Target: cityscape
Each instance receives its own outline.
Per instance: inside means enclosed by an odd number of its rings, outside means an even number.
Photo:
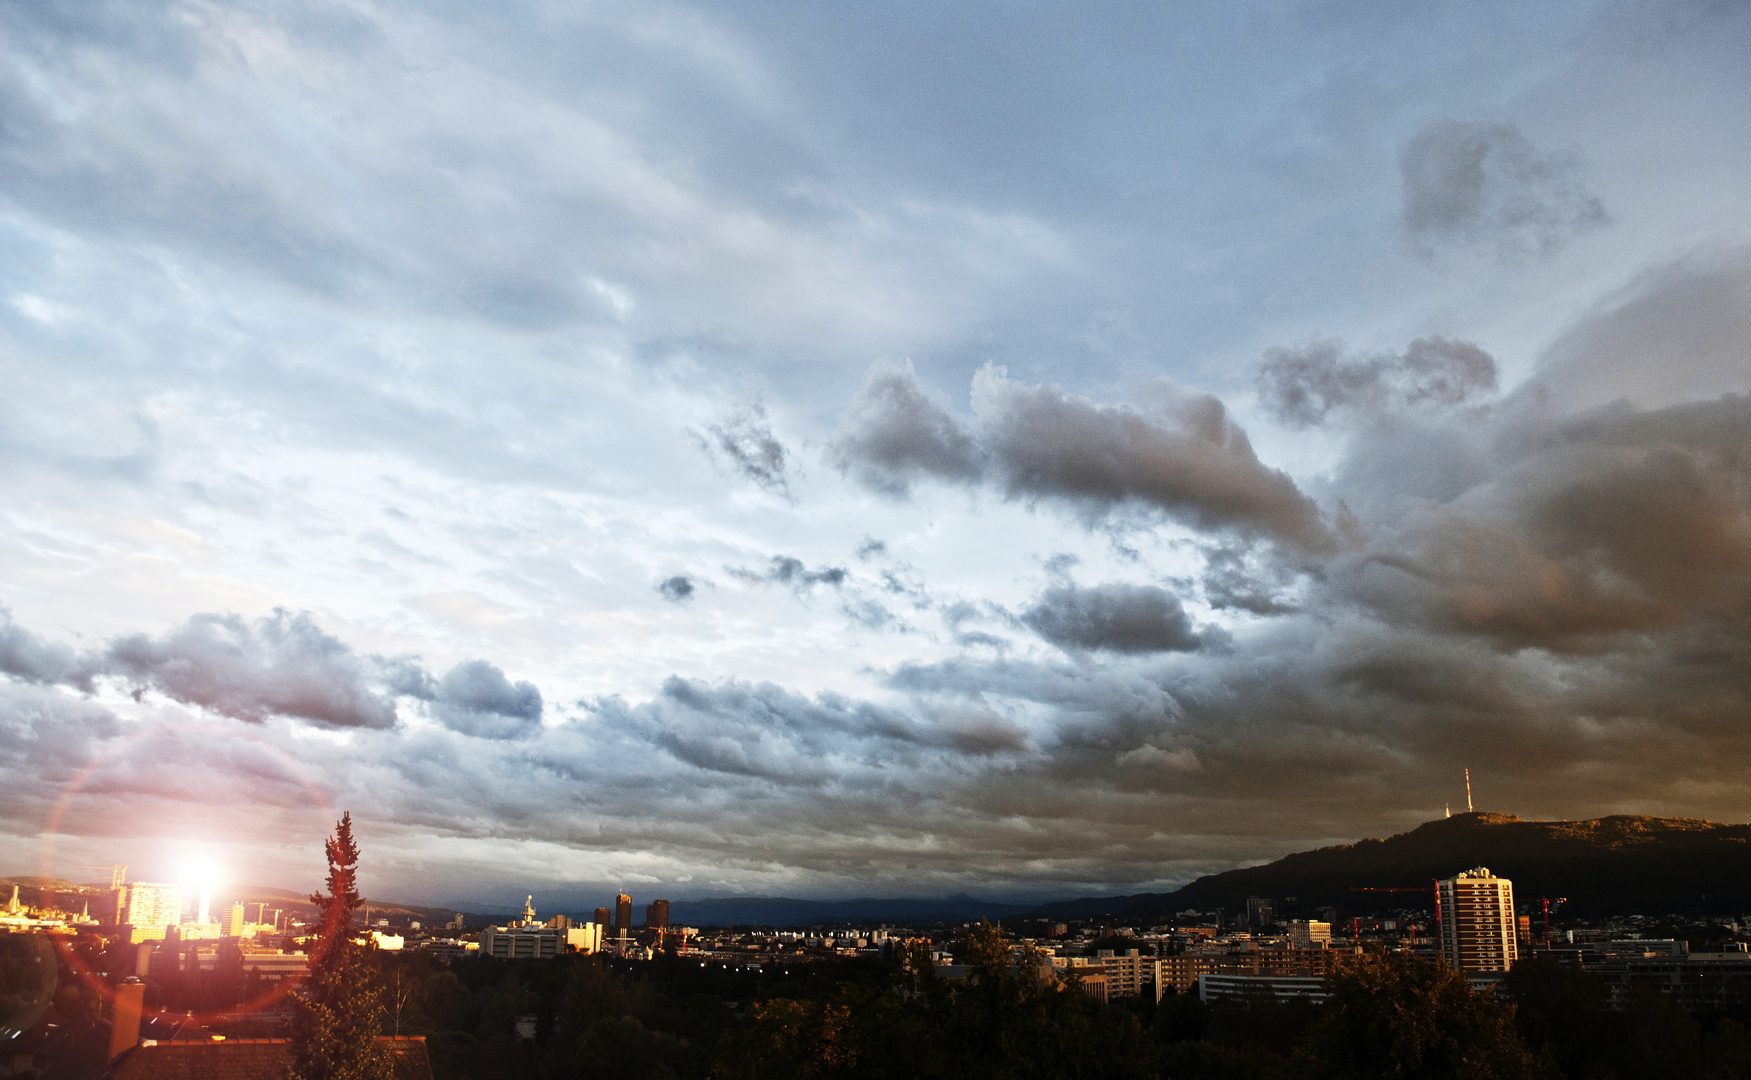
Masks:
[[[1215,910],[1182,910],[1156,919],[1060,918],[1043,911],[972,923],[847,921],[812,925],[683,926],[671,922],[671,901],[658,897],[640,905],[625,891],[589,914],[541,916],[530,894],[517,918],[359,903],[342,935],[376,960],[379,980],[417,978],[460,988],[452,969],[491,986],[501,971],[515,984],[544,968],[572,974],[600,964],[598,978],[689,982],[771,1001],[817,975],[846,980],[887,972],[903,998],[921,998],[920,981],[969,994],[994,976],[978,950],[995,942],[1003,972],[1023,986],[1137,1020],[1149,1018],[1164,1059],[1181,1061],[1173,1075],[1204,1075],[1182,1058],[1195,1040],[1162,1035],[1193,1007],[1213,1018],[1276,1009],[1305,1027],[1344,994],[1352,974],[1393,955],[1454,975],[1472,996],[1528,1008],[1540,1005],[1531,971],[1567,971],[1593,989],[1599,1015],[1633,1017],[1657,1001],[1673,1015],[1715,1019],[1717,1041],[1737,1029],[1727,1017],[1751,1014],[1751,923],[1732,916],[1573,918],[1567,898],[1516,898],[1513,881],[1479,865],[1422,887],[1353,887],[1353,892],[1392,895],[1358,899],[1352,912],[1284,897],[1242,896]],[[117,864],[107,885],[15,880],[0,918],[6,941],[51,940],[60,974],[35,1001],[12,967],[6,999],[27,1004],[1,1033],[30,1074],[48,1077],[148,1075],[158,1047],[283,1047],[326,927],[317,895],[306,900],[216,900],[211,886],[135,881]],[[431,1012],[402,996],[392,1008],[397,1075],[473,1075],[526,1069],[557,1031],[535,996],[525,997],[535,1011],[504,1014],[500,1038],[467,1039],[461,1059]],[[705,994],[723,1012],[717,1069],[732,1058],[738,1026],[760,1025],[771,1007]],[[1213,1043],[1204,1052],[1273,1076],[1270,1050]]]
[[[24,0],[0,5],[0,1080],[1751,1080],[1751,1],[1472,3],[804,0]]]

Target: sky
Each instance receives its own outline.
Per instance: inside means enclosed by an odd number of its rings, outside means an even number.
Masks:
[[[0,868],[94,881],[111,862],[156,881],[208,863],[237,883],[314,888],[333,818],[354,815],[367,896],[433,904],[603,904],[608,896],[976,896],[1014,901],[1170,888],[1207,872],[1407,828],[1464,805],[1467,767],[1480,809],[1551,819],[1627,813],[1751,820],[1751,71],[1751,9],[1742,3],[1340,4],[253,3],[43,3],[0,7]]]

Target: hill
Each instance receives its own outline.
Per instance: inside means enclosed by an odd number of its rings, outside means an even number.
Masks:
[[[1039,913],[1057,917],[1146,916],[1186,910],[1239,909],[1249,895],[1276,899],[1282,908],[1306,913],[1326,905],[1350,914],[1397,908],[1433,908],[1432,894],[1411,892],[1360,892],[1356,889],[1432,889],[1433,881],[1479,865],[1513,881],[1517,901],[1567,897],[1565,913],[1576,916],[1734,913],[1751,910],[1751,825],[1727,825],[1696,819],[1615,816],[1583,821],[1526,821],[1514,816],[1479,812],[1432,821],[1404,834],[1293,854],[1272,863],[1205,876],[1171,893],[1085,899],[1045,905]]]

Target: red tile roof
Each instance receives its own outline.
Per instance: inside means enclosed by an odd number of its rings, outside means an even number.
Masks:
[[[119,1060],[113,1074],[114,1080],[282,1080],[291,1060],[289,1044],[285,1039],[228,1039],[221,1042],[206,1041],[170,1042],[136,1046]],[[385,1037],[381,1040],[393,1051],[393,1080],[433,1080],[424,1037]]]

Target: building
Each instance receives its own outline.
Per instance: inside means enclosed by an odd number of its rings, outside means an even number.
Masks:
[[[245,924],[245,905],[239,901],[232,905],[228,928],[228,936],[236,938],[243,936]]]
[[[594,924],[564,929],[530,926],[488,927],[480,931],[479,950],[482,955],[503,959],[548,958],[568,952],[595,952],[601,949],[601,929]]]
[[[665,899],[658,899],[647,905],[645,924],[647,928],[666,929],[669,924],[669,901]]]
[[[1097,956],[1099,969],[1106,975],[1106,999],[1140,996],[1146,993],[1153,993],[1156,980],[1156,957],[1142,957],[1137,949],[1131,949],[1124,955],[1116,955],[1110,950],[1100,950]]]
[[[615,924],[616,936],[625,937],[631,933],[632,899],[628,894],[617,894],[615,910]]]
[[[1247,924],[1252,927],[1265,927],[1274,925],[1275,921],[1273,901],[1265,898],[1251,897],[1246,900],[1247,914]]]
[[[1299,949],[1322,948],[1330,945],[1332,928],[1329,922],[1314,920],[1294,920],[1289,925],[1289,940],[1292,947]]]
[[[1205,974],[1198,977],[1198,997],[1204,1002],[1227,999],[1249,1002],[1262,997],[1281,998],[1303,998],[1322,1003],[1329,996],[1323,977],[1275,975]]]
[[[1464,974],[1506,972],[1518,959],[1517,925],[1510,880],[1496,877],[1486,868],[1478,867],[1436,883],[1442,954],[1454,968]]]
[[[132,928],[129,941],[136,943],[142,940],[163,938],[167,927],[180,926],[183,899],[180,887],[172,884],[137,882],[128,884],[125,923]]]
[[[606,929],[612,924],[612,913],[610,909],[606,907],[598,907],[595,911],[593,920],[595,924]]]
[[[1170,990],[1176,993],[1188,993],[1196,989],[1200,975],[1217,973],[1219,960],[1217,956],[1176,954],[1157,958],[1155,965],[1155,990],[1157,1001]]]

